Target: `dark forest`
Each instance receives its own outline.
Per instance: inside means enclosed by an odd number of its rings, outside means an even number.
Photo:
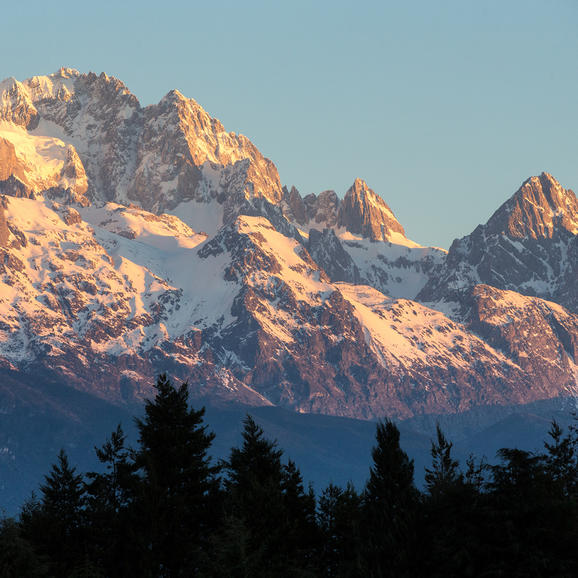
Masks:
[[[22,507],[19,516],[0,521],[0,577],[322,577],[390,577],[547,576],[572,577],[578,574],[578,426],[570,426],[566,432],[553,421],[541,454],[507,447],[499,451],[495,465],[473,456],[461,465],[452,457],[452,445],[439,427],[431,448],[431,465],[426,469],[424,489],[415,487],[413,462],[401,448],[399,428],[389,419],[377,424],[374,450],[368,460],[368,480],[364,488],[329,486],[323,490],[306,488],[297,464],[293,463],[249,415],[245,419],[241,445],[231,449],[228,459],[217,463],[210,457],[213,435],[204,421],[204,410],[190,408],[187,383],[176,387],[164,376],[158,378],[155,398],[145,403],[144,415],[136,419],[138,435],[137,447],[128,447],[120,425],[96,452],[102,466],[99,472],[79,473],[62,450],[39,488]]]

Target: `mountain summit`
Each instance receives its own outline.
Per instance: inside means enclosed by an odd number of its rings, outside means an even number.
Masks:
[[[214,234],[221,225],[234,222],[239,214],[264,214],[283,228],[283,220],[318,228],[340,228],[369,239],[408,243],[402,228],[385,202],[358,178],[341,201],[332,190],[302,199],[297,190],[283,191],[277,169],[245,136],[226,131],[220,121],[212,117],[194,100],[173,89],[157,104],[144,107],[121,81],[105,74],[82,74],[72,69],[63,68],[54,74],[34,77],[21,82],[11,78],[0,83],[0,152],[4,170],[21,182],[28,196],[51,189],[73,191],[76,197],[83,196],[97,204],[108,202],[136,205],[148,211],[177,213],[195,229]]]
[[[405,231],[383,199],[379,196],[362,180],[358,178],[347,192],[339,208],[338,225],[353,233],[373,240],[388,241],[405,239]]]
[[[573,191],[562,187],[550,174],[544,172],[539,176],[529,178],[492,216],[485,225],[480,225],[469,235],[455,241],[450,248],[444,267],[438,269],[418,296],[421,301],[431,302],[442,300],[448,302],[460,302],[464,293],[479,283],[559,302],[572,311],[578,312],[578,202]]]
[[[517,192],[503,205],[497,210],[487,223],[486,228],[486,234],[502,233],[512,238],[522,239],[527,238],[537,239],[542,238],[550,239],[558,233],[564,230],[573,235],[578,234],[578,202],[573,191],[564,189],[556,179],[544,171],[540,176],[530,178],[525,181]]]
[[[303,196],[295,189],[282,187],[276,167],[246,137],[229,132],[194,100],[172,90],[157,104],[144,107],[119,79],[64,68],[52,75],[0,82],[0,370],[23,387],[37,375],[119,405],[137,402],[148,395],[155,373],[166,372],[176,380],[189,380],[197,400],[280,405],[294,410],[368,418],[461,412],[482,405],[501,406],[566,395],[576,384],[576,197],[547,174],[528,180],[486,223],[453,244],[450,253],[411,242],[386,202],[362,180],[357,178],[341,200],[334,190]],[[541,339],[529,340],[524,333],[539,326]],[[533,357],[535,348],[542,348],[539,364]]]

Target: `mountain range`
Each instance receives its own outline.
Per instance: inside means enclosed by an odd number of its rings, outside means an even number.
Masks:
[[[157,104],[144,107],[120,80],[64,68],[52,75],[0,82],[0,374],[0,410],[3,415],[66,415],[79,420],[63,394],[31,393],[31,383],[59,384],[59,391],[123,411],[138,406],[151,392],[157,374],[165,372],[178,381],[188,381],[195,401],[216,406],[275,406],[297,412],[367,419],[386,417],[417,420],[430,416],[503,415],[503,409],[544,402],[575,405],[578,381],[578,204],[575,194],[546,173],[527,179],[490,219],[446,250],[413,243],[383,198],[358,178],[342,197],[332,190],[304,196],[294,187],[282,186],[277,169],[245,136],[229,132],[194,101],[173,90]],[[14,459],[12,433],[1,429],[4,460]]]

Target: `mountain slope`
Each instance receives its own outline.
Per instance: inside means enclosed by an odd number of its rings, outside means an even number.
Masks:
[[[524,182],[518,191],[495,212],[485,225],[480,225],[469,235],[453,243],[443,266],[433,276],[417,297],[421,302],[460,302],[465,294],[475,285],[481,283],[499,288],[536,296],[557,302],[574,312],[578,311],[578,203],[574,192],[564,188],[549,174],[543,173],[538,177],[533,177]]]
[[[157,104],[143,108],[122,82],[105,74],[82,74],[70,69],[62,69],[55,74],[35,77],[22,82],[10,79],[0,84],[0,152],[4,158],[4,193],[26,196],[43,194],[62,200],[68,197],[80,204],[114,202],[126,205],[130,203],[157,214],[168,212],[176,215],[194,229],[212,235],[224,224],[232,223],[241,214],[264,216],[280,231],[295,238],[308,237],[309,230],[333,229],[340,238],[339,242],[323,248],[325,237],[317,240],[319,258],[326,253],[328,258],[319,264],[330,271],[332,249],[341,243],[361,273],[361,280],[393,295],[413,298],[429,279],[429,270],[443,260],[443,251],[430,248],[426,260],[420,247],[405,237],[403,228],[385,202],[360,179],[356,179],[341,201],[332,190],[302,199],[297,189],[282,189],[276,167],[245,137],[227,132],[219,121],[211,117],[193,100],[173,90]],[[333,279],[357,282],[355,275],[339,275]],[[367,244],[377,240],[378,249]]]
[[[573,394],[576,381],[575,354],[576,316],[551,300],[573,307],[576,288],[576,198],[547,174],[531,179],[474,234],[454,243],[449,253],[411,242],[386,202],[358,178],[341,200],[332,190],[302,198],[298,190],[281,187],[277,170],[246,137],[229,133],[194,101],[173,90],[157,104],[143,108],[122,82],[110,77],[62,69],[56,74],[0,83],[0,251],[0,357],[5,368],[24,374],[43,372],[74,387],[119,404],[133,403],[148,394],[155,374],[164,371],[191,382],[197,399],[279,405],[303,412],[323,412],[364,418],[462,412],[478,405],[509,405]],[[533,325],[541,328],[541,340],[525,337]],[[515,291],[533,293],[548,300],[524,298]],[[417,296],[435,308],[411,301]]]
[[[22,371],[44,371],[76,387],[117,403],[132,402],[149,394],[153,375],[161,370],[194,383],[195,397],[280,405],[301,411],[369,418],[386,414],[407,417],[425,412],[459,412],[481,403],[512,404],[564,394],[574,367],[570,360],[558,371],[556,383],[545,386],[549,368],[524,368],[513,354],[507,355],[438,312],[408,300],[389,298],[367,286],[332,282],[296,239],[281,234],[263,217],[240,216],[211,239],[195,233],[175,216],[151,214],[136,208],[113,204],[75,209],[47,200],[3,197],[4,244],[2,254],[0,352],[5,367]],[[559,329],[552,355],[565,345],[565,336]],[[567,313],[560,325],[574,332]]]

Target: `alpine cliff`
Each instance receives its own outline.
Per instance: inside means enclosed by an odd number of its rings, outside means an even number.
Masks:
[[[4,412],[29,399],[26,386],[39,377],[121,407],[148,396],[157,373],[166,372],[176,380],[188,380],[198,401],[280,406],[294,410],[371,419],[386,415],[400,418],[459,413],[481,407],[507,407],[543,400],[575,398],[577,382],[578,319],[577,315],[578,207],[575,195],[546,173],[529,179],[486,223],[453,244],[449,252],[411,242],[387,203],[360,178],[341,197],[332,190],[306,196],[281,184],[277,169],[246,137],[229,132],[194,101],[173,90],[157,104],[143,108],[123,83],[112,77],[63,69],[52,75],[0,82],[0,366],[8,384],[0,393]]]

